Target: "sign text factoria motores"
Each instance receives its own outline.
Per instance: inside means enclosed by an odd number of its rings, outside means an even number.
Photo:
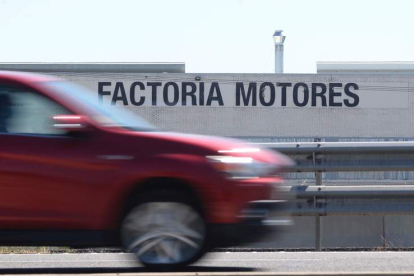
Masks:
[[[170,81],[166,82],[156,81],[151,82],[133,81],[101,81],[97,83],[98,98],[100,103],[115,105],[134,106],[200,106],[233,107],[297,107],[336,108],[377,107],[381,108],[388,107],[406,107],[408,95],[400,93],[393,93],[392,89],[377,91],[369,85],[362,86],[353,82],[334,82],[330,83],[314,82],[310,83],[300,82],[237,82],[226,83],[214,82],[176,82]]]

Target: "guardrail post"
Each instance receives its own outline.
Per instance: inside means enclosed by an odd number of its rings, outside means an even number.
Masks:
[[[315,251],[322,251],[322,233],[321,220],[321,216],[319,215],[318,214],[315,218]],[[322,184],[322,172],[315,172],[316,185],[319,186],[323,185]],[[316,206],[317,203],[316,198],[314,200]]]

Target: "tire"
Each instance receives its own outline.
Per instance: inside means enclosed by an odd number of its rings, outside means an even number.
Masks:
[[[207,230],[206,224],[196,203],[188,196],[174,192],[158,192],[148,193],[141,195],[136,204],[127,213],[121,225],[121,239],[126,252],[135,254],[137,258],[144,266],[162,270],[179,268],[194,262],[203,256],[206,252]]]

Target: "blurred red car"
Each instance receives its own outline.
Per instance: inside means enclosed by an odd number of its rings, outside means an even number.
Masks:
[[[121,108],[99,105],[97,95],[77,85],[47,76],[13,72],[0,72],[0,245],[27,245],[89,247],[123,246],[126,251],[135,253],[139,260],[147,266],[168,267],[188,264],[200,258],[209,248],[256,239],[264,228],[262,221],[266,215],[267,209],[249,202],[270,199],[274,184],[280,182],[276,176],[281,168],[291,164],[290,160],[279,154],[256,148],[251,148],[235,140],[174,133],[160,132],[140,118]]]

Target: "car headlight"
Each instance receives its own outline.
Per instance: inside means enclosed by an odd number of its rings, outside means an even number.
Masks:
[[[269,176],[276,171],[276,165],[268,163],[261,162],[254,159],[250,157],[244,157],[222,156],[207,156],[207,158],[216,170],[222,172],[226,177],[234,179],[247,178],[256,178],[260,177]]]

